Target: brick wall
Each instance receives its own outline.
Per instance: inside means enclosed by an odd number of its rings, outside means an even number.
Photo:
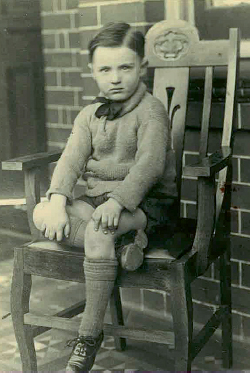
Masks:
[[[125,20],[144,32],[154,23],[164,18],[164,7],[163,0],[118,0],[105,0],[93,1],[79,0],[79,10],[77,0],[42,0],[43,34],[44,45],[47,104],[47,119],[48,145],[50,149],[63,147],[72,127],[73,121],[81,107],[89,103],[98,92],[95,84],[92,80],[87,65],[87,46],[88,42],[98,28],[106,22],[116,20]],[[232,241],[233,307],[233,321],[234,333],[241,338],[249,336],[250,312],[250,186],[250,151],[249,144],[250,136],[248,119],[250,111],[250,104],[246,102],[239,104],[237,131],[235,141],[235,148],[233,160],[234,168],[234,183],[232,207]],[[218,296],[219,292],[218,269],[215,265],[200,279],[194,283],[193,290],[195,301],[194,315],[196,322],[204,322],[219,301]],[[169,311],[170,303],[166,294],[136,289],[123,289],[123,296],[124,301],[143,311],[155,312],[160,317],[166,317]],[[188,131],[186,136],[184,163],[192,163],[197,155],[198,132],[195,126],[199,117],[199,104],[192,104],[189,111],[189,123],[191,127]],[[194,179],[186,178],[183,181],[182,208],[183,216],[193,217],[196,213],[196,206],[194,201],[196,196],[196,184]],[[219,139],[218,123],[223,111],[222,104],[218,103],[214,108],[213,117],[215,124],[210,140],[210,151],[215,150]]]
[[[47,129],[48,146],[49,150],[57,148],[63,148],[66,140],[71,130],[73,121],[82,106],[82,89],[81,72],[79,56],[80,49],[78,25],[78,0],[41,0],[42,16],[42,30],[44,50],[45,71],[46,107],[47,121],[46,125]]]

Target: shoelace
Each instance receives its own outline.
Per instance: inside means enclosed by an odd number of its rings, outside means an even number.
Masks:
[[[90,347],[95,345],[95,343],[93,340],[93,339],[86,337],[87,338],[81,337],[77,337],[73,339],[66,342],[68,347],[72,347],[73,345],[74,353],[75,354],[81,356],[86,356],[86,352],[87,346],[91,346]],[[80,346],[77,346],[78,345]]]

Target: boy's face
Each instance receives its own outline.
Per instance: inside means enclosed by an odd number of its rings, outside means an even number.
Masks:
[[[139,83],[141,76],[145,75],[146,63],[138,56],[136,52],[125,46],[117,47],[103,47],[99,46],[95,50],[92,63],[90,66],[94,78],[100,90],[105,97],[117,101],[122,101],[128,99],[135,91]]]

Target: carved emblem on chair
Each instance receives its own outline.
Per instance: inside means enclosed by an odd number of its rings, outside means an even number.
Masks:
[[[189,46],[189,42],[188,38],[185,34],[177,32],[172,31],[168,31],[163,34],[162,34],[155,39],[154,48],[154,53],[159,57],[162,59],[167,60],[175,60],[179,58],[183,55],[187,53]]]

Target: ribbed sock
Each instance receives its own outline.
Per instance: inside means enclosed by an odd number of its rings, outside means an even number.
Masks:
[[[108,303],[113,290],[117,272],[118,263],[116,259],[112,260],[97,260],[89,259],[85,257],[84,264],[85,283],[86,295],[86,305],[79,330],[79,335],[97,337],[103,329],[103,323]]]

